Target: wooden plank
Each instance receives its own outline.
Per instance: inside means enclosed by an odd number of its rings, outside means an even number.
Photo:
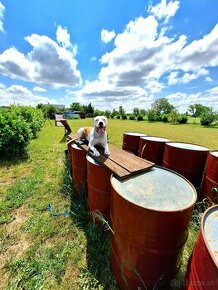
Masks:
[[[150,168],[154,166],[154,163],[153,163],[141,158],[134,155],[121,149],[110,147],[110,151],[111,153],[109,157],[112,161],[117,162],[118,162],[120,166],[124,167],[126,169],[131,173],[135,173],[137,172],[149,170]]]
[[[101,154],[99,157],[97,157],[93,155],[89,152],[88,147],[85,143],[81,145],[76,142],[76,144],[84,150],[95,160],[112,172],[118,179],[123,180],[130,177],[131,176],[141,172],[149,170],[154,164],[145,160],[141,159],[138,157],[123,150],[114,148],[112,146],[108,146],[111,152],[110,156],[106,156],[103,154],[103,150],[99,148],[98,149]],[[122,162],[120,162],[120,157],[122,157]],[[133,164],[133,166],[129,165],[128,163]],[[124,158],[126,154],[128,157]]]
[[[117,177],[120,179],[124,179],[128,177],[130,175],[129,171],[122,167],[118,164],[114,162],[104,155],[102,153],[101,149],[98,148],[101,154],[99,157],[95,156],[89,152],[88,147],[86,144],[81,145],[77,143],[77,145],[87,152],[90,156],[100,164],[103,166],[104,166],[112,173]]]
[[[67,120],[63,119],[59,119],[61,120],[57,120],[62,123],[65,128],[65,130],[68,132],[66,133],[71,133],[72,131],[68,123],[67,124]]]

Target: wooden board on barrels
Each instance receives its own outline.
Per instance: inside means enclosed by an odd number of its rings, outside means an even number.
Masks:
[[[101,154],[99,157],[94,156],[88,151],[88,147],[87,144],[80,144],[76,141],[77,137],[76,135],[71,133],[68,137],[72,142],[76,142],[76,144],[84,150],[94,159],[104,166],[114,174],[118,179],[122,180],[130,177],[133,175],[146,171],[150,169],[155,165],[151,162],[140,158],[132,154],[121,149],[120,149],[113,147],[110,143],[109,148],[111,153],[110,156],[105,156],[102,149],[98,147],[98,149]]]

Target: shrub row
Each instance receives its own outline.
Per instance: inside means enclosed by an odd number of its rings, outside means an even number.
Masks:
[[[28,145],[31,139],[36,138],[44,122],[43,112],[41,110],[30,107],[18,106],[12,106],[7,109],[1,109],[0,112],[0,157],[4,157],[9,158],[25,154],[27,149],[27,145]]]

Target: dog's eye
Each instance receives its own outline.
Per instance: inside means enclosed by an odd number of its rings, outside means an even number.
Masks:
[[[96,119],[97,123],[99,120],[100,119]]]

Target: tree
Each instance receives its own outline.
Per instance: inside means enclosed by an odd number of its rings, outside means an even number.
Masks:
[[[87,109],[86,113],[92,115],[94,112],[94,108],[91,104],[90,102],[88,106],[87,105]]]
[[[161,98],[156,100],[155,101],[155,102],[151,104],[152,109],[156,111],[157,115],[165,114],[169,114],[171,111],[175,109],[175,107],[171,104],[169,102],[166,98]]]
[[[139,108],[135,108],[137,107],[133,108],[133,114],[136,118],[137,117],[140,115],[140,111]]]
[[[81,103],[75,102],[70,105],[71,110],[76,111],[82,111],[82,105],[79,104]]]
[[[199,117],[204,114],[211,114],[213,112],[212,108],[205,106],[199,103],[195,103],[197,104],[191,105],[188,107],[188,111],[190,112],[193,117]]]

